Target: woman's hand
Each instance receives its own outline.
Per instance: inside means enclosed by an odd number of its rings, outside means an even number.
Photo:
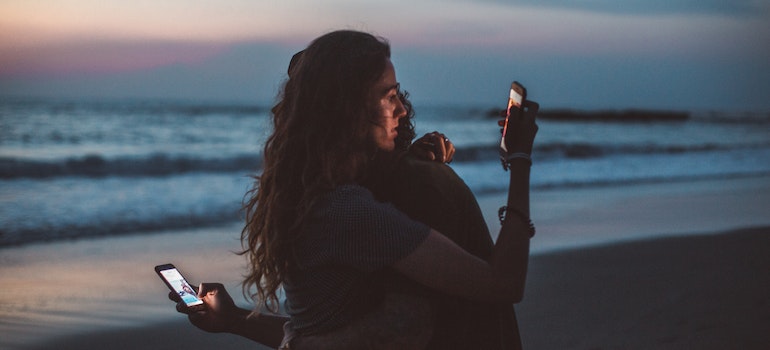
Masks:
[[[535,137],[538,131],[538,127],[536,123],[536,117],[539,108],[539,104],[533,101],[525,100],[521,111],[511,108],[507,131],[505,137],[505,143],[509,154],[520,153],[531,155],[533,145]],[[497,125],[503,126],[505,120],[500,120]],[[504,110],[501,117],[505,118],[505,112]]]
[[[186,314],[192,324],[204,331],[214,333],[232,333],[249,339],[272,348],[277,348],[281,343],[284,333],[284,324],[289,320],[287,316],[261,313],[257,315],[252,315],[251,311],[237,307],[223,285],[219,283],[202,283],[199,288],[195,288],[198,296],[205,304],[191,308],[186,305],[177,294],[173,292],[169,293],[169,299],[177,303],[176,308],[178,312]]]
[[[236,324],[244,320],[249,311],[237,307],[223,285],[219,283],[202,283],[197,291],[197,295],[204,303],[202,308],[190,308],[182,301],[176,293],[169,293],[169,298],[177,303],[176,308],[178,312],[187,314],[191,323],[202,330],[214,333],[228,332],[232,333]]]
[[[444,163],[450,163],[452,160],[455,153],[455,148],[453,144],[444,134],[434,131],[435,132],[428,133],[415,141],[409,148],[409,152],[421,159],[438,161]]]

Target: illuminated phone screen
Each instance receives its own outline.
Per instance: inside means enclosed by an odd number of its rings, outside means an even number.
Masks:
[[[508,102],[506,110],[506,116],[503,125],[502,137],[500,147],[503,152],[508,152],[507,146],[505,144],[505,137],[507,133],[508,129],[508,123],[510,116],[511,108],[515,107],[520,109],[523,103],[525,90],[522,86],[515,82],[511,84],[511,88],[509,94]]]
[[[160,273],[170,286],[180,297],[184,301],[186,305],[191,306],[199,305],[203,303],[203,301],[199,299],[193,289],[175,267],[171,269],[161,270]]]
[[[512,87],[510,91],[507,109],[509,115],[510,112],[510,108],[513,106],[520,108],[523,102],[523,96]]]

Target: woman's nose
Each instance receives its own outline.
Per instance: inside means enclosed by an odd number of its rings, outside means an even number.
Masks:
[[[398,101],[395,112],[395,117],[398,119],[405,117],[407,114],[407,112],[403,103],[400,98]]]

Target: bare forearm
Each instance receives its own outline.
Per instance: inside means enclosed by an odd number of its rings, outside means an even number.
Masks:
[[[530,228],[526,218],[530,216],[529,205],[529,187],[530,165],[524,159],[514,159],[510,165],[510,180],[506,214],[490,262],[494,270],[499,271],[507,282],[513,301],[517,302],[521,300],[523,296],[528,266],[529,250]]]
[[[513,159],[509,165],[510,169],[509,189],[508,193],[507,206],[510,210],[517,210],[526,215],[529,216],[530,198],[530,165],[525,159]]]

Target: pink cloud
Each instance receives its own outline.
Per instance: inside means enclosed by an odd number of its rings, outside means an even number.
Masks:
[[[174,64],[194,65],[202,62],[224,51],[229,46],[224,43],[203,43],[145,40],[119,41],[93,40],[91,41],[63,42],[44,46],[20,48],[4,53],[0,58],[0,77],[27,77],[85,75],[139,70]]]

